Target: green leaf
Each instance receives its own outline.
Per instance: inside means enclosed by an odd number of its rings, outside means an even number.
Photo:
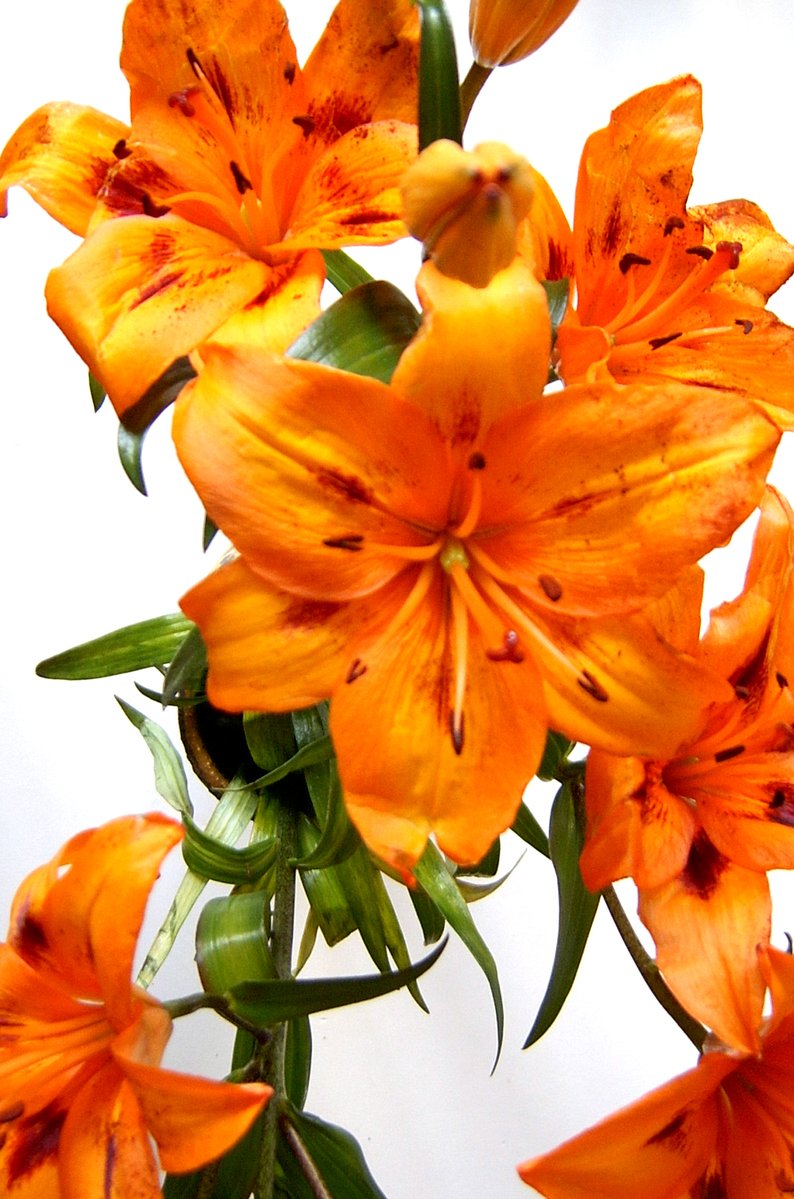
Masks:
[[[328,705],[323,703],[314,708],[293,712],[292,717],[296,740],[302,753],[313,747],[325,745],[328,751],[325,756],[313,762],[307,761],[304,776],[311,801],[320,830],[320,837],[309,854],[296,860],[295,864],[302,868],[320,868],[340,863],[352,855],[361,844],[360,838],[349,819],[344,803],[333,746],[327,732],[328,724]]]
[[[204,681],[207,668],[207,652],[200,630],[195,626],[191,626],[187,635],[182,641],[171,659],[163,681],[162,702],[164,706],[174,703],[178,695],[186,693],[194,695],[203,691]]]
[[[266,785],[262,782],[266,777],[269,783],[279,779],[268,779],[271,772],[280,770],[285,764],[293,759],[296,751],[296,745],[290,713],[259,713],[249,712],[244,714],[243,726],[248,752],[256,765],[269,773],[256,782],[255,786]],[[278,777],[286,777],[288,770]]]
[[[116,699],[126,716],[141,734],[153,757],[156,790],[167,803],[187,819],[192,815],[193,806],[189,797],[187,779],[181,758],[164,729],[116,695]]]
[[[504,1010],[497,968],[493,956],[479,933],[455,880],[450,874],[442,856],[430,841],[413,871],[416,880],[435,903],[444,917],[469,950],[485,975],[491,992],[497,1024],[497,1048],[494,1069],[501,1053],[504,1029]]]
[[[312,1054],[312,1040],[310,1022],[307,1016],[289,1022],[287,1026],[285,1057],[285,1086],[287,1097],[296,1108],[302,1109],[306,1101],[310,1078]]]
[[[126,411],[118,432],[118,450],[120,459],[126,474],[136,488],[143,494],[147,495],[141,460],[143,444],[146,434],[153,423],[175,400],[182,389],[197,374],[186,356],[174,361],[133,406]]]
[[[39,677],[74,680],[105,677],[153,666],[160,667],[171,661],[194,626],[186,617],[179,613],[159,617],[130,625],[69,649],[42,661],[35,669]]]
[[[327,309],[300,335],[287,352],[289,356],[389,382],[401,354],[418,329],[420,320],[419,314],[404,294],[391,283],[376,281],[352,289]]]
[[[445,138],[462,143],[462,120],[458,70],[453,31],[442,0],[418,0],[421,22],[421,34],[419,68],[419,145],[420,151],[437,139]]]
[[[557,280],[547,280],[542,282],[547,297],[553,341],[556,337],[558,328],[564,318],[567,309],[570,287],[570,280],[565,278]]]
[[[94,411],[97,412],[102,405],[106,396],[106,392],[104,388],[97,378],[89,371],[89,389]]]
[[[277,976],[268,942],[266,909],[267,897],[257,890],[211,899],[205,904],[199,917],[196,932],[196,961],[200,979],[205,991],[212,994],[223,994],[237,984],[247,981],[269,981]]]
[[[446,926],[444,918],[437,906],[425,892],[415,888],[407,891],[421,926],[425,945],[434,944],[439,940]]]
[[[278,979],[266,982],[248,982],[237,985],[224,994],[224,998],[230,1012],[254,1026],[262,1028],[317,1012],[370,1000],[403,988],[426,972],[438,958],[446,944],[443,940],[440,945],[419,962],[409,967],[384,974],[345,977],[333,979]]]
[[[539,778],[544,781],[550,781],[557,778],[561,765],[565,762],[575,743],[570,740],[562,734],[549,729],[542,759],[536,773]]]
[[[511,828],[521,839],[546,857],[550,857],[548,838],[538,822],[525,803],[522,802]]]
[[[560,1011],[573,984],[591,928],[600,896],[589,891],[582,880],[578,863],[584,839],[576,815],[573,784],[565,783],[558,792],[551,813],[549,842],[551,858],[557,877],[559,902],[558,935],[553,965],[547,989],[532,1027],[524,1044],[524,1049],[535,1043],[550,1028]]]
[[[350,1133],[315,1116],[289,1108],[285,1113],[285,1117],[316,1167],[332,1199],[387,1199],[370,1173],[359,1144]],[[300,1189],[307,1186],[286,1138],[281,1138],[278,1147],[278,1158],[286,1177],[291,1199],[314,1199],[314,1191]]]
[[[327,278],[341,295],[362,284],[373,282],[373,277],[343,250],[327,250],[322,252],[325,263]]]
[[[235,885],[257,883],[273,865],[276,860],[278,845],[276,840],[258,841],[243,848],[226,846],[209,836],[187,817],[183,817],[186,833],[182,846],[183,857],[189,869],[203,878]]]

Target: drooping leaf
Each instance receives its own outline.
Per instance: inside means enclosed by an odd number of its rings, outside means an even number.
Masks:
[[[117,702],[127,717],[141,734],[152,755],[154,764],[155,786],[157,791],[165,801],[185,818],[189,819],[193,812],[193,806],[189,797],[187,779],[181,757],[163,728],[116,695]]]
[[[95,412],[97,412],[103,403],[106,397],[106,391],[96,377],[89,371],[88,380],[89,378],[89,390],[93,406]]]
[[[185,816],[184,821],[186,832],[182,847],[183,859],[190,870],[206,879],[237,885],[257,882],[275,864],[278,848],[276,839],[253,843],[243,848],[223,845],[198,827],[193,821]]]
[[[525,803],[522,802],[511,828],[520,838],[543,855],[549,857],[549,847],[548,838],[538,822]]]
[[[560,788],[552,808],[549,843],[551,859],[557,876],[559,907],[557,944],[550,979],[534,1023],[524,1044],[524,1049],[535,1043],[550,1028],[560,1011],[573,985],[591,928],[600,897],[587,889],[581,877],[579,862],[583,838],[575,807],[574,783],[567,782]]]
[[[308,1016],[290,1021],[287,1026],[285,1054],[285,1087],[288,1099],[297,1109],[302,1109],[306,1101],[309,1085],[312,1055],[312,1040],[310,1022]]]
[[[563,319],[567,308],[570,289],[570,280],[566,278],[555,280],[547,280],[542,282],[547,298],[553,339],[556,338],[557,330]]]
[[[418,0],[421,22],[421,33],[419,67],[419,147],[421,151],[434,141],[443,138],[462,143],[462,120],[458,70],[453,31],[442,0]]]
[[[549,730],[542,759],[537,771],[537,777],[544,781],[550,781],[558,777],[558,772],[573,748],[575,743],[563,735],[553,730]]]
[[[360,838],[350,821],[344,804],[341,785],[332,744],[328,732],[328,704],[318,704],[314,708],[293,712],[292,719],[296,742],[301,754],[326,746],[327,754],[311,761],[307,758],[304,764],[304,777],[320,831],[320,836],[311,853],[298,859],[295,864],[303,868],[320,868],[339,863],[352,855],[361,844]]]
[[[455,880],[449,872],[442,856],[430,841],[413,872],[418,883],[437,906],[444,917],[466,946],[485,975],[492,995],[497,1027],[497,1049],[494,1069],[501,1051],[504,1028],[504,1010],[497,968],[493,957],[477,928]]]
[[[342,295],[362,284],[373,282],[373,276],[342,250],[326,250],[322,252],[325,263],[327,279]]]
[[[195,626],[179,612],[132,624],[47,658],[37,665],[36,674],[44,678],[76,680],[105,677],[154,666],[161,667],[172,661],[183,643]]]
[[[285,1114],[285,1119],[312,1160],[332,1199],[387,1199],[377,1185],[366,1163],[360,1145],[349,1132],[307,1113],[288,1108]],[[291,1199],[315,1199],[316,1192],[301,1189],[306,1185],[295,1156],[286,1137],[281,1137],[278,1148],[279,1163],[284,1171]]]
[[[199,629],[195,626],[191,626],[188,633],[177,649],[170,662],[163,681],[162,702],[164,706],[174,703],[178,694],[194,694],[202,690],[204,678],[207,668],[207,651]]]
[[[289,356],[318,363],[389,382],[401,354],[419,327],[420,315],[404,294],[392,284],[380,280],[353,288],[328,308],[300,335],[287,352]]]
[[[269,947],[265,914],[266,897],[260,892],[252,891],[211,899],[205,904],[199,917],[196,932],[196,963],[204,991],[214,994],[222,994],[241,981],[267,981],[276,977],[275,967]]]
[[[135,487],[143,494],[147,494],[142,468],[142,450],[145,437],[152,424],[175,400],[182,389],[197,374],[186,356],[176,360],[150,387],[137,403],[125,412],[123,423],[119,425],[118,450],[120,459],[126,474]]]

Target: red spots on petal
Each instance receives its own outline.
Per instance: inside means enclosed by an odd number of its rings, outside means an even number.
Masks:
[[[358,210],[345,216],[340,219],[340,225],[347,227],[363,225],[371,225],[393,221],[397,219],[396,211],[374,208]]]
[[[721,1171],[719,1175],[710,1173],[704,1174],[693,1186],[690,1193],[691,1199],[728,1199],[728,1190]]]
[[[343,606],[339,603],[295,597],[282,614],[285,623],[295,628],[310,628],[321,627]]]
[[[292,86],[296,76],[297,64],[293,62],[288,62],[283,69],[283,76],[288,85]]]
[[[25,910],[18,916],[12,940],[15,950],[29,962],[35,962],[49,947],[49,943],[42,925]]]
[[[615,253],[622,239],[623,233],[622,211],[620,198],[616,198],[601,233],[601,242],[603,254],[607,256]]]
[[[370,489],[359,478],[331,469],[322,469],[317,472],[317,480],[322,486],[327,487],[351,502],[356,503],[371,503],[374,497]]]
[[[710,840],[705,832],[701,829],[694,838],[686,865],[682,873],[682,881],[686,889],[702,900],[707,901],[713,893],[722,874],[729,864],[728,859],[722,855]]]
[[[150,299],[158,295],[177,284],[183,278],[184,272],[180,270],[167,273],[143,288],[130,306],[131,311],[135,309]]]
[[[309,115],[313,124],[312,133],[326,144],[330,144],[352,130],[371,121],[372,117],[371,103],[367,99],[344,94],[334,93],[321,104],[310,106]]]
[[[683,1153],[687,1144],[687,1139],[685,1128],[689,1109],[685,1108],[671,1119],[664,1127],[654,1134],[645,1142],[646,1147],[653,1144],[661,1144],[675,1152]]]
[[[16,1129],[12,1148],[8,1155],[6,1164],[9,1187],[27,1178],[44,1165],[53,1160],[57,1154],[61,1130],[67,1114],[65,1109],[57,1107],[52,1103],[34,1115],[21,1121]]]

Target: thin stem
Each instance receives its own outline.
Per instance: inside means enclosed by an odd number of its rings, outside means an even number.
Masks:
[[[205,992],[199,992],[192,995],[166,1001],[162,1005],[168,1012],[172,1019],[177,1019],[201,1009],[210,1009],[216,1012],[228,1021],[244,1031],[249,1033],[260,1043],[267,1043],[271,1038],[271,1032],[253,1024],[230,1010],[224,996]]]
[[[461,113],[462,127],[465,129],[472,107],[485,82],[490,75],[493,68],[485,67],[475,61],[469,70],[460,88],[461,100]]]
[[[288,795],[281,802],[278,826],[278,850],[273,908],[271,947],[277,977],[284,979],[291,977],[294,927],[295,869],[291,862],[295,858],[296,840],[296,814]],[[287,1023],[281,1023],[275,1029],[263,1055],[263,1076],[274,1088],[274,1098],[265,1110],[258,1174],[255,1192],[256,1199],[272,1199],[274,1192],[277,1142],[279,1133],[278,1121],[280,1100],[286,1094],[285,1069]]]
[[[326,1187],[314,1161],[299,1134],[285,1114],[280,1119],[281,1131],[315,1199],[334,1199]]]
[[[626,914],[612,886],[608,886],[603,892],[604,901],[619,933],[631,957],[645,982],[658,1001],[698,1050],[702,1051],[704,1041],[707,1034],[706,1029],[687,1012],[674,996],[663,979],[657,965],[643,947]]]

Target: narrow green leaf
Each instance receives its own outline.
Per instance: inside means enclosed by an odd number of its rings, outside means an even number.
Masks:
[[[326,250],[322,252],[325,263],[327,278],[340,294],[344,294],[350,290],[363,284],[373,282],[373,277],[343,250]]]
[[[202,537],[202,549],[206,552],[218,531],[218,527],[210,517],[205,515]]]
[[[333,1199],[387,1199],[377,1185],[366,1163],[360,1145],[350,1133],[315,1116],[290,1108],[284,1115],[305,1148]],[[279,1145],[279,1161],[287,1176],[291,1199],[299,1199],[300,1192],[295,1189],[298,1182],[294,1171],[300,1172],[297,1163],[290,1164],[286,1157],[290,1152],[288,1143],[283,1138]]]
[[[545,280],[542,284],[546,293],[552,331],[552,338],[556,338],[557,329],[564,318],[567,309],[570,286],[570,280],[566,278],[557,280]]]
[[[333,979],[278,979],[267,982],[246,982],[231,988],[224,997],[231,1013],[261,1028],[311,1014],[376,998],[402,988],[425,973],[436,961],[446,944],[443,940],[439,946],[419,962],[408,968],[382,974],[346,977]]]
[[[273,865],[277,855],[278,845],[276,840],[258,841],[243,848],[225,846],[209,836],[187,817],[183,817],[186,833],[182,846],[183,859],[190,870],[206,879],[236,885],[257,883]]]
[[[408,894],[420,923],[425,945],[435,944],[440,938],[446,926],[444,918],[437,906],[426,893],[418,889],[408,889]]]
[[[244,714],[243,725],[248,751],[255,764],[268,773],[279,770],[294,757],[297,748],[293,730],[291,714],[287,713],[258,713],[250,712]],[[255,783],[256,786],[267,785],[279,779],[268,779],[267,783],[263,781],[267,775]],[[285,777],[289,770],[278,777]]]
[[[36,668],[36,674],[41,677],[74,680],[105,677],[154,666],[161,667],[172,660],[194,626],[186,617],[178,613],[155,618],[124,627],[45,659]]]
[[[89,389],[94,411],[97,412],[106,398],[106,392],[104,388],[97,378],[89,371],[88,380],[89,378]]]
[[[548,838],[534,816],[523,801],[511,828],[521,839],[546,857],[550,857]]]
[[[458,70],[453,31],[442,0],[418,0],[421,22],[421,33],[419,67],[419,145],[420,151],[437,139],[446,138],[461,144],[462,119]]]
[[[145,432],[133,432],[120,423],[118,430],[117,439],[117,448],[120,461],[126,475],[135,488],[144,496],[148,495],[142,468],[142,452]]]
[[[413,872],[416,880],[435,903],[444,917],[469,950],[485,975],[492,995],[497,1027],[497,1048],[494,1069],[501,1053],[504,1029],[504,1011],[497,967],[492,955],[476,927],[466,903],[461,894],[455,879],[450,875],[442,856],[430,841]]]
[[[163,681],[162,702],[164,706],[173,704],[179,694],[188,693],[193,694],[203,691],[204,678],[207,670],[207,654],[205,645],[199,629],[191,624],[187,635],[182,641],[171,659]]]
[[[557,877],[559,902],[558,935],[553,965],[547,989],[532,1027],[524,1044],[524,1049],[535,1043],[550,1028],[560,1011],[574,982],[597,908],[600,896],[589,892],[582,880],[578,863],[584,839],[577,820],[572,784],[566,783],[560,788],[552,808],[549,841],[551,858]]]
[[[549,729],[542,759],[537,771],[537,776],[544,781],[550,781],[557,778],[560,767],[565,761],[573,748],[575,743],[570,740],[562,734]]]
[[[333,751],[330,737],[325,736],[312,743],[305,746],[295,752],[291,757],[252,782],[249,786],[256,787],[264,787],[271,786],[285,778],[290,774],[304,770],[308,767],[318,763],[327,761],[332,757]]]
[[[116,699],[129,721],[139,730],[153,757],[156,790],[167,803],[187,819],[193,814],[193,806],[189,797],[187,781],[182,759],[164,729],[116,695]]]
[[[182,389],[197,374],[186,356],[174,361],[137,402],[125,414],[118,433],[118,452],[124,470],[131,482],[143,495],[147,494],[142,468],[142,452],[145,436],[152,424],[175,400]]]
[[[473,903],[494,893],[506,882],[523,858],[523,854],[502,877],[492,879],[487,882],[474,882],[456,875],[456,882],[463,898],[467,904]]]
[[[300,336],[288,350],[288,356],[318,363],[389,382],[401,354],[418,329],[420,320],[419,314],[404,294],[392,284],[381,281],[375,281],[352,289],[322,313]]]
[[[285,1058],[285,1086],[287,1097],[296,1108],[302,1109],[306,1101],[310,1080],[312,1053],[312,1038],[309,1017],[303,1017],[289,1022],[287,1026]]]
[[[252,891],[211,899],[205,904],[199,917],[196,932],[196,961],[200,979],[206,993],[222,994],[239,983],[247,981],[269,981],[277,976],[268,944],[265,910],[266,898],[261,892]]]

